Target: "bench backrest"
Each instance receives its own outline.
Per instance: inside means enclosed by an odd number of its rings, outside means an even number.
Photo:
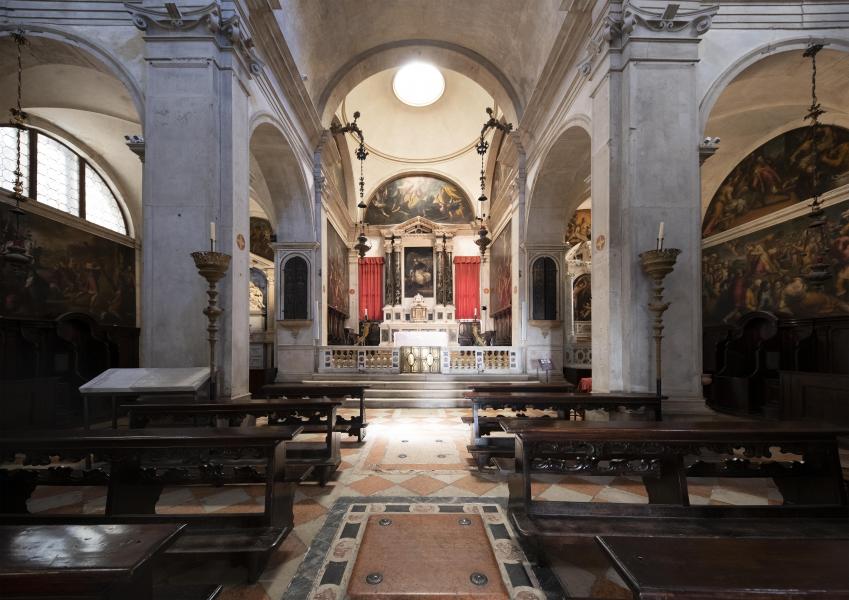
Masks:
[[[539,422],[512,419],[503,421],[504,430],[516,434],[516,474],[510,482],[510,504],[532,516],[625,516],[678,517],[722,515],[731,517],[794,516],[826,517],[849,516],[849,509],[838,455],[837,436],[846,433],[840,429],[815,423],[719,422],[584,422],[563,421]],[[641,476],[648,495],[648,504],[589,502],[545,502],[531,497],[531,479],[537,473],[588,476]],[[690,506],[687,477],[736,478],[772,478],[784,498],[783,504],[747,506]]]

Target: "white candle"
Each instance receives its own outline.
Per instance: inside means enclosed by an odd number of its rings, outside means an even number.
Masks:
[[[660,222],[658,234],[658,246],[657,250],[662,249],[663,245],[664,233],[664,222]]]
[[[474,307],[474,317],[477,318],[477,307]]]
[[[368,320],[368,310],[366,307],[364,310],[364,316],[365,320]]]
[[[210,235],[211,247],[214,252],[214,250],[216,238],[215,226],[215,222],[210,222]]]

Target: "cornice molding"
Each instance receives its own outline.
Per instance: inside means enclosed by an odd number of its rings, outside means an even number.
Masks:
[[[254,76],[261,74],[264,64],[257,55],[252,38],[244,30],[240,16],[234,14],[224,18],[220,0],[216,0],[203,7],[183,12],[174,2],[163,2],[163,10],[154,9],[127,2],[124,6],[130,14],[134,26],[144,32],[148,37],[163,34],[168,38],[172,38],[174,33],[195,33],[199,28],[215,39],[220,48],[232,50],[244,64],[248,72]]]

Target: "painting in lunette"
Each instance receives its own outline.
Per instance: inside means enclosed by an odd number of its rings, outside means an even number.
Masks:
[[[9,206],[0,201],[0,255],[15,254],[22,257],[22,261],[0,260],[0,316],[52,319],[69,312],[86,313],[100,323],[135,327],[135,249],[125,245],[32,213],[22,216],[19,225]],[[17,252],[22,246],[24,253]]]
[[[743,314],[758,310],[771,312],[780,316],[800,318],[849,314],[849,202],[843,202],[825,208],[828,245],[827,260],[830,268],[831,278],[820,291],[809,286],[803,277],[816,253],[807,215],[801,215],[795,218],[705,249],[702,254],[704,324],[709,325],[736,322]]]
[[[493,314],[510,307],[512,303],[511,250],[511,229],[509,225],[494,239],[491,249],[491,282],[492,286],[491,305],[491,310]]]
[[[348,300],[349,277],[348,266],[348,248],[345,242],[328,222],[327,233],[328,251],[327,256],[328,278],[328,288],[327,292],[328,304],[338,311],[347,316],[349,311]]]
[[[398,224],[418,216],[440,223],[461,224],[468,223],[475,219],[475,215],[467,195],[456,185],[438,177],[427,175],[401,176],[383,184],[373,193],[365,213],[365,222],[374,225]]]
[[[429,247],[406,247],[404,254],[404,298],[412,298],[419,294],[427,298],[434,296],[434,268],[433,249]]]
[[[819,128],[815,147],[808,127],[797,128],[777,136],[758,148],[741,161],[724,180],[712,198],[703,222],[703,237],[717,234],[780,209],[812,198],[817,190],[820,194],[849,183],[849,130],[838,126],[824,125]],[[814,163],[818,153],[818,183],[816,191],[814,185]]]

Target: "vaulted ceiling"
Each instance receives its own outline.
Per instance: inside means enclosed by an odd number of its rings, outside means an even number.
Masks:
[[[454,69],[481,83],[485,88],[500,86],[503,90],[486,89],[497,98],[504,90],[517,106],[510,107],[519,115],[531,96],[566,15],[561,0],[337,0],[331,2],[311,0],[279,0],[280,8],[275,14],[309,93],[320,113],[335,112],[341,99],[355,86],[370,75],[415,57],[431,58],[443,67]],[[382,54],[392,57],[388,61],[367,65]],[[340,84],[348,86],[337,99],[332,93]],[[354,79],[344,82],[354,70]]]

